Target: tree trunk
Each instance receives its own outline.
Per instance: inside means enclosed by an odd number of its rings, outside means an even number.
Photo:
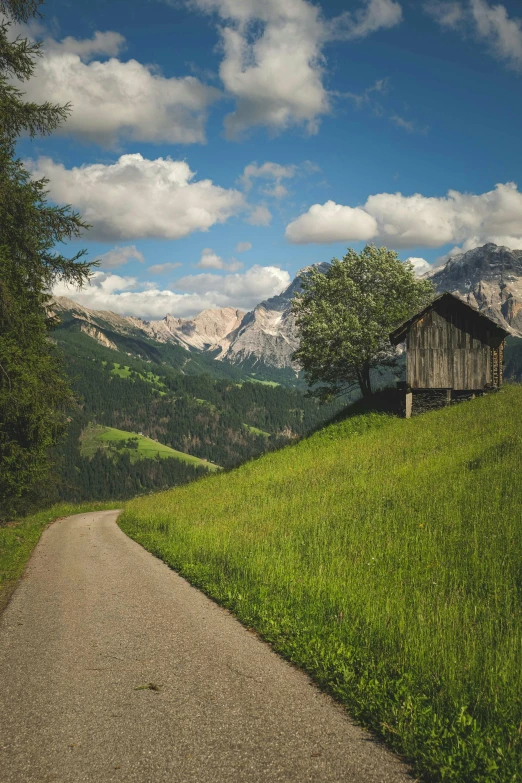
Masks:
[[[361,367],[357,372],[357,377],[363,399],[369,398],[372,394],[370,374],[370,368],[368,363],[364,363]]]

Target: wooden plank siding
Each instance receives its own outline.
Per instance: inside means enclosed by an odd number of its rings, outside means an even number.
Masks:
[[[451,301],[440,299],[409,328],[406,335],[407,361],[406,382],[413,389],[432,389],[479,390],[492,383],[498,386],[501,381],[501,346],[503,338],[498,329],[489,319],[478,317],[471,307],[454,307]]]

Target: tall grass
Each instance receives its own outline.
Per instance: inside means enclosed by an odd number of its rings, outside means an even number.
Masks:
[[[425,780],[489,783],[522,781],[522,430],[522,387],[506,387],[503,392],[405,421],[374,413],[356,416],[322,430],[306,440],[246,464],[237,470],[129,503],[119,522],[126,532],[220,602],[230,607],[245,624],[255,628],[287,657],[306,669],[345,704],[352,715],[378,731],[392,746],[405,754]]]

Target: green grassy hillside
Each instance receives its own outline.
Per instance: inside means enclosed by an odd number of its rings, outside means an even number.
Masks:
[[[250,462],[229,473],[216,475],[171,491],[129,502],[119,524],[126,532],[220,602],[333,692],[356,718],[375,729],[387,742],[410,758],[423,780],[483,783],[515,782],[522,779],[522,580],[522,388],[513,385],[498,393],[405,421],[373,412],[349,417],[298,443]]]
[[[83,456],[92,457],[99,448],[108,448],[113,447],[129,453],[132,461],[139,459],[151,459],[158,455],[162,458],[172,457],[188,464],[203,467],[210,471],[218,470],[219,466],[188,454],[173,449],[145,436],[131,432],[121,430],[114,428],[91,424],[86,428],[80,440],[80,451]],[[136,446],[123,446],[130,441],[134,442]]]

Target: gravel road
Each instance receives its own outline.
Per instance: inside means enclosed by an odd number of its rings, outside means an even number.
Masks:
[[[365,731],[353,725],[340,706],[316,688],[307,676],[287,663],[235,619],[124,534],[116,525],[117,512],[109,511],[72,516],[57,521],[44,532],[19,585],[0,620],[0,783],[71,783],[117,781],[129,783],[371,783],[412,783],[406,767]]]

